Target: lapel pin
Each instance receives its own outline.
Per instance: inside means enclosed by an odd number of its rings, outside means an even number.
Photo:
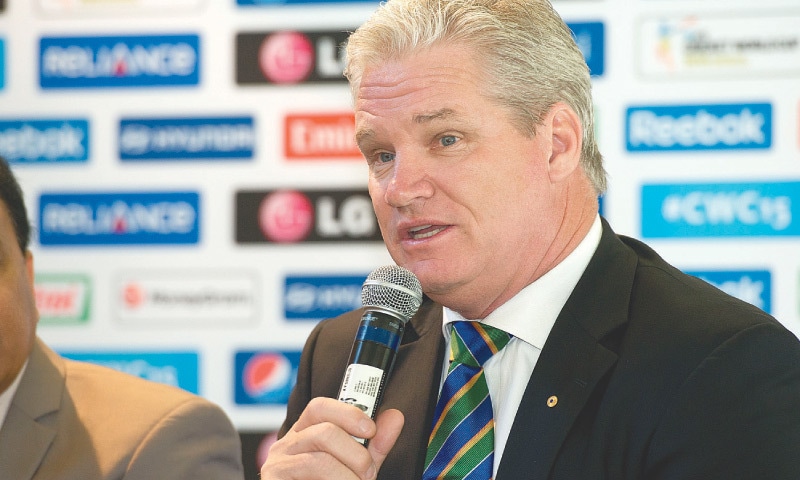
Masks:
[[[547,400],[547,406],[550,408],[552,408],[556,406],[558,402],[558,397],[554,395],[552,396],[550,396]]]

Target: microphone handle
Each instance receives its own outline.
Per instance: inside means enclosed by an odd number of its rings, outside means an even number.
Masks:
[[[338,399],[359,408],[374,420],[382,398],[386,382],[391,372],[404,330],[405,322],[384,311],[369,309],[363,315],[352,347],[348,364],[339,392]],[[356,439],[366,446],[366,440]]]

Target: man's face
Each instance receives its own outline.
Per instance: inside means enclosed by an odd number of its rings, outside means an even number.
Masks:
[[[4,204],[0,201],[0,393],[6,390],[11,384],[30,353],[35,337],[35,331],[38,315],[35,304],[33,277],[33,261],[30,253],[23,254],[17,242],[12,221]]]
[[[454,45],[434,47],[409,57],[368,67],[356,96],[356,138],[369,166],[369,191],[387,248],[395,261],[417,275],[427,295],[470,318],[479,318],[549,269],[542,264],[555,237],[563,209],[548,176],[548,160],[552,148],[546,131],[529,138],[513,127],[508,111],[484,96],[480,65],[470,56],[469,49]]]

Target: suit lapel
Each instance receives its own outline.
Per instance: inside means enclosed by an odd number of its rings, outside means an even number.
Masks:
[[[54,438],[56,433],[55,429],[41,425],[16,406],[12,404],[3,427],[4,434],[0,438],[0,471],[7,472],[11,475],[7,478],[25,480],[32,478]]]
[[[556,458],[573,424],[602,378],[615,364],[617,355],[604,339],[627,322],[628,304],[637,258],[616,236],[604,220],[603,233],[599,246],[582,277],[558,317],[543,349],[525,392],[506,445],[497,476],[498,480],[522,478],[540,480],[548,478]]]
[[[25,480],[32,478],[56,435],[55,419],[45,415],[58,411],[64,388],[64,366],[60,359],[37,339],[24,374],[17,390],[0,434],[0,470],[14,479]]]

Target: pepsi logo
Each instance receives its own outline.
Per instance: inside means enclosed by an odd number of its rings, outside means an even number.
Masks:
[[[273,391],[284,387],[290,380],[292,373],[292,367],[291,363],[287,358],[280,354],[274,353],[262,353],[254,355],[245,365],[242,380],[244,389],[249,396],[256,398],[261,397]]]

